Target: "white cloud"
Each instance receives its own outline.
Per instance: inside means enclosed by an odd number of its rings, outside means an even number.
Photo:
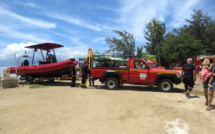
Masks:
[[[101,31],[101,28],[98,24],[94,23],[88,23],[87,21],[79,19],[80,18],[74,18],[66,15],[54,13],[52,13],[48,12],[50,13],[45,13],[46,15],[52,18],[57,19],[70,23],[86,28],[97,31]]]
[[[102,42],[103,44],[105,41],[106,37],[100,37],[98,38],[94,38],[92,41],[92,42],[97,44]]]
[[[81,38],[75,37],[68,37],[72,42],[74,44],[71,44],[71,47],[77,50],[81,51],[86,52],[89,47],[89,45],[81,42],[81,40],[80,42]]]
[[[17,4],[27,7],[34,8],[38,8],[38,7],[35,3],[24,1],[26,2],[20,1],[16,1]]]
[[[32,32],[32,28],[36,29],[34,30],[39,30],[36,28],[55,28],[56,26],[56,24],[45,21],[39,20],[32,18],[25,17],[13,12],[8,9],[1,7],[0,8],[0,17],[2,18],[0,22],[0,31],[2,39],[4,39],[4,37],[8,37],[10,38],[17,39],[20,41],[24,41],[43,42],[52,42],[52,41],[49,37],[51,36],[46,33],[44,33],[36,31]],[[28,29],[27,31],[25,30]],[[30,28],[28,27],[32,27]],[[33,7],[33,4],[32,5]]]
[[[4,33],[4,36],[8,37],[12,37],[18,39],[22,39],[29,40],[37,42],[50,42],[50,40],[48,39],[44,39],[44,37],[38,37],[34,35],[31,33],[25,33],[21,32],[23,33],[10,29],[10,27],[6,27],[0,26],[0,31]],[[38,36],[40,36],[39,34]]]
[[[27,43],[19,43],[21,44],[14,43],[7,46],[6,49],[2,50],[2,52],[0,54],[1,60],[6,60],[11,61],[9,60],[14,60],[14,54],[16,54],[16,56],[20,56],[25,54],[24,52],[26,51],[28,54],[29,50],[23,47],[27,46],[32,45],[36,43],[30,42]]]
[[[32,18],[25,17],[10,11],[5,9],[1,7],[0,8],[0,16],[6,17],[6,18],[10,17],[10,20],[17,19],[26,23],[40,27],[47,28],[56,28],[56,24],[55,23],[51,23],[49,22],[36,19]]]
[[[80,36],[82,34],[75,31],[70,30],[63,27],[60,27],[67,32],[68,32],[67,34],[63,33],[65,34],[59,33],[54,32],[56,33],[52,33],[67,39],[71,41],[71,45],[70,43],[71,47],[81,50],[79,49],[88,48],[88,44],[82,43],[82,40],[84,40],[83,37],[84,39],[84,35]]]
[[[56,53],[58,61],[61,61],[66,59],[75,58],[78,62],[78,58],[83,56],[86,55],[87,55],[87,48],[86,50],[82,48],[83,49],[78,49],[74,47],[68,48],[69,47],[66,47],[62,48],[58,50],[56,50]]]
[[[184,1],[178,1],[174,3],[175,7],[173,12],[172,15],[173,19],[170,23],[170,24],[173,28],[177,28],[184,25],[185,23],[185,19],[189,19],[191,15],[193,12],[194,7],[198,4],[199,1],[200,3],[200,0],[188,0]],[[176,6],[176,5],[180,5],[181,6]]]
[[[144,0],[131,0],[123,0],[125,1],[120,1],[121,8],[120,9],[119,19],[115,19],[118,24],[120,29],[125,30],[133,34],[137,41],[140,42],[144,42],[145,40],[144,35],[145,35],[144,31],[146,31],[145,27],[148,22],[155,18],[165,23],[167,27],[176,28],[178,28],[185,24],[185,19],[189,18],[192,12],[194,7],[197,5],[200,0],[188,0],[184,1],[172,0],[152,0],[148,1]]]
[[[19,39],[15,42],[23,41],[44,42],[61,42],[63,45],[70,44],[72,45],[67,45],[68,48],[65,47],[55,51],[58,55],[59,59],[63,59],[73,57],[80,55],[86,55],[87,49],[92,46],[92,48],[101,50],[108,48],[101,45],[106,37],[116,36],[112,30],[124,30],[134,35],[138,44],[142,44],[141,45],[145,43],[144,33],[146,24],[154,18],[156,18],[164,22],[169,29],[178,28],[184,24],[185,24],[185,19],[189,19],[192,13],[194,7],[201,7],[200,1],[203,3],[205,0],[184,0],[180,1],[176,0],[149,0],[151,1],[143,0],[118,0],[117,5],[104,5],[103,2],[93,5],[84,2],[84,4],[89,5],[88,9],[78,9],[72,10],[72,5],[67,5],[58,3],[58,4],[52,2],[52,8],[56,6],[55,10],[49,10],[49,2],[35,4],[30,2],[18,2],[18,7],[14,6],[14,4],[6,4],[0,7],[0,15],[1,19],[0,24],[1,41],[7,42],[8,38],[4,39],[4,37],[8,37],[12,39]],[[19,9],[27,11],[32,11],[21,14],[9,9]],[[38,16],[42,16],[43,19],[35,19],[34,15]],[[52,23],[49,19],[56,21],[56,23]],[[35,8],[33,10],[29,10],[29,7]],[[82,11],[79,13],[75,14],[76,11]],[[69,0],[68,3],[73,4]],[[22,15],[24,14],[29,14],[26,16]],[[94,17],[93,13],[97,14]],[[63,6],[65,9],[61,10]],[[59,25],[56,29],[57,23]],[[16,49],[14,45],[14,52]],[[85,12],[87,11],[93,11],[91,12]],[[0,56],[3,56],[2,52]]]
[[[131,2],[130,0],[126,0],[121,3],[121,12],[119,22],[118,20],[120,26],[122,26],[121,29],[124,29],[129,32],[132,33],[137,40],[137,41],[141,42],[145,40],[144,37],[144,33],[146,24],[154,18],[157,18],[163,20],[167,12],[166,9],[168,5],[168,1],[166,0],[156,1],[150,0],[152,1],[135,0]]]

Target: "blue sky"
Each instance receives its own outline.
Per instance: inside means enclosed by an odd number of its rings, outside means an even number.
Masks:
[[[0,51],[0,65],[6,62],[13,62],[14,58],[13,59],[14,54],[18,55],[23,55],[25,50],[30,55],[32,54],[32,50],[23,49],[25,46],[39,43],[50,42],[58,43],[65,46],[64,48],[56,49],[56,53],[59,59],[61,60],[73,57],[77,58],[87,54],[88,47],[103,53],[109,48],[105,41],[105,37],[118,37],[112,30],[118,30],[122,31],[124,30],[134,35],[136,42],[136,46],[141,46],[147,44],[144,35],[145,27],[148,22],[155,18],[165,23],[168,31],[172,31],[173,28],[179,28],[185,24],[185,19],[189,19],[193,13],[193,9],[201,9],[205,13],[214,18],[215,18],[215,4],[214,0],[137,0],[0,0]]]

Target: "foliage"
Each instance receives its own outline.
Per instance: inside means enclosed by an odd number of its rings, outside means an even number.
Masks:
[[[215,54],[215,20],[206,14],[205,14],[200,10],[194,10],[194,12],[191,16],[191,19],[186,19],[187,23],[178,29],[173,29],[172,32],[165,33],[166,31],[165,24],[158,20],[153,18],[146,26],[147,30],[145,32],[145,37],[147,41],[146,45],[137,48],[137,55],[156,62],[156,58],[158,59],[159,63],[165,66],[176,66],[176,62],[180,67],[184,63],[185,63],[187,58],[196,58],[196,56],[204,54]],[[127,55],[134,55],[135,49],[135,41],[133,35],[126,32],[114,31],[116,33],[121,37],[121,39],[111,38],[113,39],[105,38],[110,47],[109,51],[117,52],[121,52]],[[143,53],[143,48],[145,48],[147,52]],[[154,58],[149,57],[151,56],[154,57]]]
[[[142,58],[143,56],[143,47],[141,45],[140,49],[138,46],[137,49],[137,55],[135,55]]]
[[[170,64],[177,63],[184,63],[184,60],[185,62],[187,58],[195,58],[196,56],[201,54],[205,52],[201,44],[201,41],[199,40],[195,40],[195,37],[191,35],[185,33],[177,35],[171,34],[173,33],[168,33],[165,41],[161,50],[161,57],[164,66],[170,66]]]
[[[180,63],[180,66],[185,62],[187,58],[196,58],[196,56],[204,54],[214,54],[215,50],[215,21],[211,19],[211,17],[206,14],[203,14],[201,10],[194,10],[194,14],[191,15],[191,19],[190,20],[186,19],[187,25],[185,25],[178,29],[173,29],[173,31],[168,33],[164,36],[164,32],[160,39],[160,41],[157,45],[152,30],[153,29],[148,28],[153,24],[154,18],[147,26],[148,31],[144,32],[147,34],[146,35],[145,37],[148,41],[145,47],[146,48],[146,52],[153,55],[154,54],[159,55],[159,51],[158,51],[160,48],[160,56],[162,63],[162,65],[166,66],[170,66],[176,63]]]
[[[186,24],[183,29],[187,30],[185,31],[181,31],[192,35],[197,39],[195,40],[200,40],[203,46],[203,48],[208,54],[212,53],[211,54],[215,52],[215,22],[211,17],[206,14],[202,14],[204,13],[200,10],[194,10],[194,14],[192,15],[191,16],[191,20],[186,19],[186,20],[188,23],[187,27]]]
[[[28,87],[30,88],[44,88],[46,86],[37,84],[33,84]]]
[[[136,56],[140,57],[146,60],[150,60],[156,62],[157,60],[156,59],[156,55],[152,55],[147,53],[143,53],[143,47],[141,46],[142,47],[137,47],[137,55]]]
[[[151,54],[154,54],[158,57],[159,61],[160,65],[161,64],[160,57],[161,42],[163,41],[165,32],[166,31],[165,24],[160,21],[153,18],[150,22],[146,25],[147,31],[145,31],[146,36],[145,37],[147,41],[148,39],[148,42],[146,46],[145,45],[146,51],[147,52]]]
[[[120,36],[122,38],[120,39],[114,37],[112,38],[106,38],[107,45],[108,43],[109,45],[109,50],[107,50],[107,52],[120,53],[124,54],[123,55],[123,58],[127,58],[127,56],[134,56],[135,50],[135,40],[132,34],[129,33],[125,31],[121,32],[122,31],[113,30],[113,32],[114,32]]]
[[[152,55],[147,53],[143,53],[143,55],[144,59],[154,61],[152,62],[157,62],[156,57],[156,55]]]

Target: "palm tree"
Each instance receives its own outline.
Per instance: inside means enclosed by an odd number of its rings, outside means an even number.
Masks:
[[[151,43],[154,43],[156,48],[155,48],[157,51],[159,62],[160,66],[161,65],[160,54],[160,43],[163,39],[165,32],[166,31],[165,24],[160,21],[153,18],[152,21],[150,21],[147,25],[148,32],[147,30],[146,34],[150,36],[151,40]]]
[[[137,56],[142,58],[143,56],[143,47],[141,45],[140,49],[137,45]]]
[[[146,60],[150,60],[154,62],[157,62],[156,57],[156,55],[146,54],[148,53],[143,53],[144,57]]]

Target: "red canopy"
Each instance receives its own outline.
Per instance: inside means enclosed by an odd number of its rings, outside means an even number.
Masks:
[[[58,48],[62,47],[64,46],[59,44],[53,43],[43,43],[41,44],[33,45],[24,47],[26,48],[30,48],[39,49],[46,50]]]
[[[148,63],[154,64],[158,64],[158,62],[154,62],[150,60],[147,60]]]

